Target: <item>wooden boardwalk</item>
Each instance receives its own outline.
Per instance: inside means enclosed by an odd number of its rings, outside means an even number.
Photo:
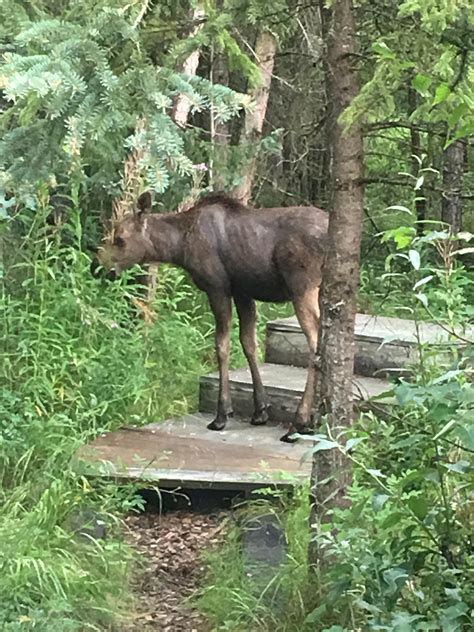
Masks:
[[[139,428],[126,428],[100,436],[92,443],[80,449],[76,457],[86,463],[88,474],[113,477],[157,484],[164,488],[177,487],[200,488],[251,489],[268,485],[287,486],[309,478],[311,467],[310,442],[303,441],[293,444],[281,443],[278,438],[285,432],[281,426],[255,427],[241,421],[231,420],[224,431],[218,432],[207,430],[206,425],[212,419],[211,415],[196,413],[174,420],[152,424]]]
[[[307,352],[306,340],[296,320],[291,318],[267,323],[266,363],[261,366],[262,377],[267,390],[271,423],[264,427],[254,427],[242,421],[231,421],[224,432],[211,432],[206,427],[215,412],[219,378],[214,374],[202,377],[200,384],[200,412],[177,419],[136,428],[126,428],[100,436],[77,454],[90,474],[127,479],[168,488],[185,487],[192,488],[251,489],[269,485],[287,486],[309,478],[311,466],[310,442],[302,440],[290,445],[278,441],[286,429],[276,422],[288,423],[292,420],[306,380]],[[417,340],[430,345],[436,352],[431,361],[449,364],[451,354],[446,352],[446,332],[434,324],[357,314],[355,335],[356,347],[354,386],[356,405],[363,408],[374,405],[370,398],[377,398],[377,409],[382,410],[384,402],[391,403],[383,393],[391,387],[386,376],[401,374],[418,359]],[[253,409],[252,385],[248,368],[231,371],[230,384],[234,410],[238,418],[249,419]]]

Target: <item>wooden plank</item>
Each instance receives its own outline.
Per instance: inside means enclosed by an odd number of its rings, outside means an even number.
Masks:
[[[291,366],[265,363],[259,367],[268,397],[270,409],[271,422],[288,423],[292,421],[305,386],[307,373],[307,369]],[[238,415],[250,418],[253,412],[252,383],[250,372],[247,366],[230,372],[230,384],[233,408],[234,412]],[[353,389],[355,400],[362,404],[373,397],[378,397],[390,388],[390,384],[383,380],[370,377],[354,376]],[[214,373],[200,378],[200,410],[207,412],[213,412],[216,408],[216,404],[218,392],[218,374]],[[387,397],[386,403],[394,401]]]
[[[356,318],[355,339],[355,374],[381,377],[406,373],[407,367],[419,361],[416,325],[415,321],[358,314]],[[303,367],[307,366],[308,359],[307,342],[295,317],[268,322],[265,360],[270,363],[287,364]],[[431,355],[433,362],[448,364],[453,360],[449,349],[453,344],[448,342],[448,333],[433,323],[419,323],[419,336],[422,344],[430,344],[437,353]],[[474,329],[467,334],[474,336]],[[463,346],[455,343],[456,349]]]
[[[126,428],[102,435],[90,444],[80,449],[75,457],[86,465],[86,471],[92,474],[144,481],[158,482],[163,487],[176,486],[226,488],[255,488],[269,485],[286,486],[309,477],[311,466],[308,443],[303,441],[290,445],[278,441],[285,429],[272,426],[254,427],[239,421],[231,420],[227,429],[219,433],[207,430],[206,425],[212,419],[211,415],[197,413],[178,419],[149,425],[139,428]]]
[[[380,344],[385,341],[403,343],[413,346],[419,343],[440,344],[448,342],[450,337],[447,331],[435,323],[390,317],[385,317],[366,314],[357,314],[355,325],[355,339],[362,338],[376,342]],[[268,328],[283,331],[290,331],[300,333],[301,329],[295,316],[283,319],[278,319],[268,323]],[[466,337],[469,339],[474,337],[474,328],[467,330]]]

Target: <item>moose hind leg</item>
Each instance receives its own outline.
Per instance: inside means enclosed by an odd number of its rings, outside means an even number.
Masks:
[[[293,442],[294,440],[290,438],[295,431],[304,434],[311,432],[311,420],[314,397],[316,370],[315,361],[317,348],[319,321],[319,308],[318,299],[320,289],[316,288],[306,292],[301,298],[293,300],[297,318],[307,340],[309,351],[308,373],[304,392],[297,409],[293,426],[289,428],[288,432],[280,439],[285,442]]]
[[[230,329],[232,312],[231,307],[231,298],[223,294],[214,294],[209,296],[209,302],[215,318],[215,341],[219,372],[219,391],[216,417],[212,422],[208,424],[207,428],[211,430],[223,430],[228,420],[232,415],[232,409],[229,382]]]
[[[240,336],[240,341],[250,369],[253,385],[254,411],[251,421],[252,425],[263,425],[267,423],[268,419],[268,408],[265,391],[258,367],[257,352],[256,320],[257,318],[255,300],[245,297],[234,297],[234,300],[239,318]]]

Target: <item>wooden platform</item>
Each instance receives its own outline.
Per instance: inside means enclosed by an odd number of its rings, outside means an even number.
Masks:
[[[435,324],[427,322],[416,322],[411,320],[362,314],[357,314],[355,324],[355,363],[354,370],[359,376],[374,377],[388,377],[407,373],[408,367],[419,362],[419,344],[431,346],[430,361],[437,364],[450,364],[453,359],[452,348],[457,349],[456,353],[462,350],[463,344],[458,341],[449,341],[450,336],[447,331]],[[308,362],[307,342],[295,317],[291,317],[268,322],[265,359],[267,363],[306,367]],[[474,329],[467,331],[467,338],[474,338]]]
[[[211,432],[205,427],[215,414],[218,391],[218,378],[216,374],[202,376],[200,383],[200,412],[177,419],[136,428],[126,428],[100,436],[89,445],[82,448],[76,456],[83,462],[82,471],[95,476],[114,477],[167,488],[186,487],[191,488],[252,489],[267,486],[289,486],[309,477],[311,468],[310,442],[302,440],[295,444],[281,443],[278,438],[286,431],[279,423],[292,421],[306,381],[307,343],[295,318],[272,321],[267,325],[266,362],[260,367],[269,402],[270,423],[264,427],[254,427],[242,421],[232,421],[224,432]],[[428,323],[418,324],[411,321],[358,314],[356,321],[356,353],[353,386],[355,404],[360,409],[373,408],[375,397],[377,410],[383,410],[384,404],[394,402],[385,393],[391,389],[390,381],[379,378],[401,373],[418,360],[418,340],[433,347],[430,359],[438,364],[451,361],[446,344],[448,335],[441,328]],[[243,368],[231,372],[230,383],[234,413],[242,420],[249,418],[253,410],[252,386],[249,369]]]
[[[157,484],[164,488],[184,487],[197,488],[253,489],[269,485],[283,487],[309,478],[311,467],[310,442],[303,441],[293,444],[281,443],[279,439],[286,429],[276,426],[255,427],[241,421],[232,420],[224,431],[216,432],[207,430],[206,425],[212,418],[211,414],[195,413],[179,419],[149,425],[139,428],[126,428],[100,436],[92,443],[80,449],[76,457],[85,464],[87,473],[91,475],[113,477]]]
[[[288,423],[292,421],[304,390],[307,376],[307,369],[281,364],[264,363],[259,367],[268,398],[271,423],[276,422]],[[248,367],[230,371],[230,387],[233,409],[236,414],[249,419],[253,413],[252,381],[250,371]],[[384,393],[390,389],[390,384],[386,381],[378,378],[354,375],[353,386],[354,401],[360,409],[365,407],[369,399],[375,397],[380,398],[379,404],[393,402],[390,398],[382,399]],[[201,411],[210,412],[215,411],[218,396],[219,380],[217,372],[201,377],[200,382],[199,407]]]

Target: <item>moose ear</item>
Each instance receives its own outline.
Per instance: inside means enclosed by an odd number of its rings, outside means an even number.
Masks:
[[[150,191],[146,191],[140,195],[137,201],[137,207],[140,214],[150,211],[152,206],[152,199]]]

